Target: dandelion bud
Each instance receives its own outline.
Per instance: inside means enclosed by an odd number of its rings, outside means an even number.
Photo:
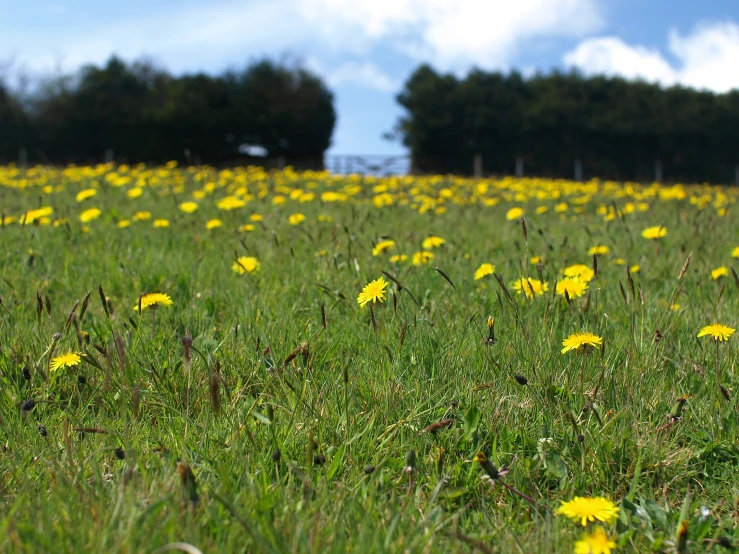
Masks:
[[[32,410],[35,406],[36,405],[36,401],[34,399],[30,398],[25,400],[21,403],[21,408],[24,412],[28,412]]]
[[[495,339],[494,329],[495,319],[493,316],[489,316],[487,321],[488,331],[488,335],[485,340],[485,344],[491,345],[495,344],[496,340]]]
[[[406,456],[405,460],[405,464],[404,471],[407,473],[412,473],[417,470],[416,466],[417,458],[415,450],[409,450]]]
[[[527,227],[526,225],[525,218],[521,217],[522,232],[523,232],[524,240],[527,244],[528,242]]]
[[[177,471],[180,476],[184,491],[188,499],[193,503],[198,502],[199,498],[195,476],[190,467],[185,463],[180,461],[177,465]]]
[[[191,362],[191,355],[192,337],[187,329],[185,335],[181,341],[183,345],[184,349],[184,357],[185,363],[188,369]]]

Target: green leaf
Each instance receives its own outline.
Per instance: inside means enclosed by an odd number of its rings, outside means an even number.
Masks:
[[[481,419],[481,414],[476,406],[472,405],[465,414],[464,421],[464,432],[466,440],[472,440],[473,435],[477,428]]]

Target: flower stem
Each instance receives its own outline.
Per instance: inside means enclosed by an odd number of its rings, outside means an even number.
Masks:
[[[719,348],[719,341],[715,339],[716,353],[716,374],[717,392],[720,403],[721,401],[722,394],[721,391],[720,365]]]

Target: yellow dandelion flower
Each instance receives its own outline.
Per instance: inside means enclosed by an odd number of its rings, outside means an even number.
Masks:
[[[71,367],[79,364],[81,360],[80,354],[72,351],[66,353],[54,358],[51,363],[50,367],[50,371],[53,372],[59,369],[67,367]]]
[[[489,263],[484,263],[475,271],[474,278],[476,280],[480,280],[486,276],[494,274],[495,270],[495,266]]]
[[[158,228],[168,228],[170,224],[170,222],[166,219],[157,219],[152,223],[153,227]]]
[[[139,187],[135,187],[129,190],[128,190],[126,194],[128,198],[133,199],[140,197],[143,193],[143,189]]]
[[[429,250],[431,249],[440,247],[444,245],[446,241],[443,238],[435,236],[430,236],[424,240],[421,247],[425,250]]]
[[[514,207],[514,208],[509,209],[506,215],[506,219],[510,221],[515,220],[520,218],[524,215],[524,211],[522,208],[518,207]]]
[[[575,543],[575,547],[574,554],[611,554],[612,550],[616,548],[616,543],[608,537],[602,528],[598,527],[593,533],[584,535],[580,540]]]
[[[244,224],[239,227],[239,231],[242,232],[249,232],[254,231],[255,227],[253,224]]]
[[[169,295],[162,293],[145,293],[140,296],[139,301],[133,308],[135,310],[139,310],[139,303],[142,310],[149,307],[168,306],[174,303]]]
[[[118,221],[117,226],[118,228],[122,228],[121,229],[130,227],[131,223],[131,221],[127,219],[123,219],[123,220]]]
[[[407,255],[403,254],[397,254],[390,257],[389,260],[392,263],[401,263],[407,261],[408,257]]]
[[[50,216],[53,212],[53,208],[49,207],[44,207],[36,209],[27,211],[22,217],[21,215],[20,222],[23,224],[29,224],[46,217]]]
[[[592,256],[593,255],[605,255],[609,253],[609,248],[606,246],[600,245],[596,245],[598,246],[591,247],[588,251],[588,255]]]
[[[190,214],[194,212],[198,209],[198,205],[196,202],[188,201],[187,202],[180,203],[179,208],[182,212]]]
[[[641,234],[644,238],[652,240],[658,239],[663,237],[667,235],[667,229],[663,226],[655,226],[644,229]]]
[[[549,290],[549,286],[547,282],[541,282],[540,280],[531,278],[522,278],[524,277],[518,279],[511,284],[512,288],[519,294],[525,294],[527,298],[532,298],[539,295],[542,295]]]
[[[86,189],[78,192],[75,198],[76,202],[81,202],[85,200],[93,197],[97,194],[97,190],[93,188],[89,188],[91,189]]]
[[[547,213],[548,209],[548,207],[546,206],[540,206],[536,208],[536,214],[542,215],[541,214]]]
[[[561,353],[563,354],[572,350],[577,350],[584,347],[586,348],[591,347],[595,348],[600,346],[603,342],[603,338],[586,331],[585,333],[576,333],[572,334],[567,338],[563,340]]]
[[[564,269],[563,273],[566,277],[579,280],[585,282],[590,282],[594,277],[594,272],[591,267],[583,264],[575,264]]]
[[[306,219],[304,214],[300,213],[294,213],[289,216],[288,219],[289,224],[294,225],[298,225],[304,221]]]
[[[135,221],[146,221],[150,219],[151,219],[152,215],[150,212],[146,211],[139,211],[134,214],[133,219]]]
[[[543,257],[541,256],[534,256],[530,258],[530,263],[534,265],[535,265],[541,262],[542,264],[543,262]]]
[[[583,296],[588,289],[588,283],[575,278],[568,278],[561,281],[558,281],[556,285],[556,294],[564,297],[565,291],[570,299]]]
[[[263,216],[260,214],[255,213],[251,215],[250,214],[249,220],[253,222],[258,222],[263,221]]]
[[[435,255],[431,252],[425,251],[420,251],[413,254],[412,259],[412,265],[421,265],[430,263],[433,259]]]
[[[636,265],[632,265],[629,269],[630,273],[638,273],[640,270],[640,265],[638,264],[634,264]]]
[[[242,207],[246,205],[246,202],[239,198],[235,196],[227,196],[217,202],[216,207],[220,210],[228,211],[237,209]]]
[[[713,280],[717,280],[729,274],[729,269],[725,266],[721,266],[711,271],[711,279]]]
[[[621,258],[617,258],[613,260],[613,263],[617,265],[624,265],[627,263],[625,259]]]
[[[719,323],[715,323],[701,328],[696,337],[711,336],[716,341],[726,341],[735,333],[735,329]]]
[[[374,247],[372,251],[372,256],[377,256],[389,250],[394,248],[396,244],[394,240],[382,240],[377,243]]]
[[[326,202],[343,202],[347,200],[347,195],[342,193],[338,193],[334,191],[327,191],[321,194],[321,201]]]
[[[235,261],[232,266],[233,271],[241,275],[248,273],[253,273],[259,271],[261,265],[256,257],[250,257],[242,256]]]
[[[210,219],[206,224],[206,229],[210,230],[218,228],[222,226],[222,221],[219,219]]]
[[[86,223],[90,222],[98,218],[102,213],[100,209],[96,208],[91,208],[81,213],[79,218],[81,222]]]
[[[358,304],[363,307],[370,302],[375,303],[384,301],[385,297],[385,289],[389,284],[389,282],[384,280],[381,276],[380,278],[370,282],[363,289],[357,299]]]
[[[575,522],[579,521],[582,526],[586,526],[588,522],[600,521],[604,523],[609,523],[613,521],[618,517],[619,509],[611,500],[603,497],[576,497],[567,502],[562,502],[560,507],[555,511],[555,515],[563,515],[569,518]]]
[[[319,214],[317,218],[319,222],[328,223],[333,222],[333,218],[331,216],[323,214]]]
[[[733,249],[731,253],[731,256],[735,258],[739,258],[739,246],[734,248]]]

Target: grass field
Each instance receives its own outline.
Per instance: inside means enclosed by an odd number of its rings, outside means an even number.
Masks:
[[[720,552],[739,541],[737,336],[697,336],[709,324],[737,326],[739,280],[731,267],[739,253],[736,189],[507,179],[478,181],[442,177],[377,179],[241,169],[176,168],[158,167],[0,168],[0,248],[0,549],[13,552],[495,552]],[[574,497],[602,498],[618,507],[584,527],[564,514]],[[385,294],[360,306],[362,289],[381,278],[372,288]]]

